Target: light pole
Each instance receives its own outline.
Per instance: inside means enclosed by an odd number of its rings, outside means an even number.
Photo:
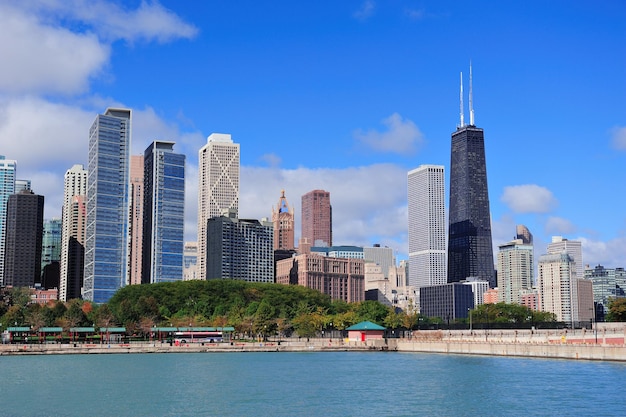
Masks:
[[[469,316],[469,326],[470,334],[472,334],[472,309],[468,308]]]

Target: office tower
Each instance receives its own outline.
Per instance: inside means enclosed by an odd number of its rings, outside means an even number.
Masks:
[[[396,259],[393,252],[393,249],[388,247],[383,247],[379,244],[375,244],[371,247],[363,247],[363,254],[365,261],[370,261],[375,263],[380,266],[383,274],[388,279],[390,275],[390,269],[395,268],[396,264]]]
[[[293,208],[290,207],[285,196],[285,191],[282,190],[280,199],[279,199],[277,207],[272,207],[272,221],[274,225],[274,242],[273,246],[274,250],[291,250],[295,248],[294,225],[294,213]]]
[[[144,210],[144,155],[132,155],[130,158],[130,194],[131,198],[130,229],[130,285],[142,284],[142,257]]]
[[[213,217],[221,216],[224,210],[233,209],[236,217],[238,214],[240,171],[240,145],[233,142],[229,134],[212,133],[208,138],[206,145],[199,150],[198,163],[199,180],[198,185],[198,278],[202,280],[207,279],[206,265],[207,261],[207,221]]]
[[[90,130],[88,162],[87,195],[87,210],[83,298],[98,303],[107,302],[116,291],[129,283],[129,242],[130,182],[131,110],[108,108],[105,113],[97,116]]]
[[[16,172],[17,164],[16,160],[5,159],[5,156],[0,155],[0,286],[7,285],[3,283],[4,264],[5,242],[6,229],[5,225],[6,219],[6,210],[8,197],[15,193]]]
[[[303,195],[301,203],[301,239],[313,246],[332,246],[332,209],[330,201],[330,192],[322,190],[313,190]]]
[[[446,244],[444,167],[439,165],[423,165],[408,173],[407,184],[408,190],[408,233],[409,255],[409,285],[416,288],[447,283],[446,266]]]
[[[198,249],[197,242],[186,242],[184,246],[183,253],[183,280],[187,281],[190,280],[197,280],[198,278],[197,260],[198,256],[197,255]]]
[[[596,312],[595,319],[599,321],[603,321],[604,315],[608,313],[609,309],[609,302],[611,298],[622,298],[626,297],[626,271],[623,267],[613,268],[606,268],[602,265],[598,265],[592,268],[586,267],[584,279],[592,281],[593,287],[594,301],[596,305]]]
[[[9,195],[7,203],[5,259],[4,268],[5,286],[26,287],[31,287],[40,282],[41,276],[41,264],[44,196],[34,194],[32,191],[23,190],[17,194]]]
[[[487,291],[489,291],[489,284],[487,281],[470,279],[462,284],[469,285],[472,289],[474,297],[474,305],[475,307],[479,305],[484,304],[484,296]]]
[[[16,179],[15,182],[15,193],[18,193],[23,190],[29,191],[33,190],[31,188],[31,180],[20,179]]]
[[[419,294],[420,314],[429,317],[438,317],[449,324],[452,320],[467,318],[470,310],[474,308],[474,295],[471,286],[460,283],[449,283],[445,284],[421,287]]]
[[[575,274],[575,263],[573,258],[565,252],[549,254],[540,256],[538,264],[538,279],[537,286],[540,294],[539,305],[539,310],[554,313],[557,320],[573,325],[578,316],[578,298]]]
[[[184,218],[185,166],[185,155],[179,154],[173,151],[174,142],[155,141],[145,150],[144,157],[143,250],[142,283],[150,283],[180,281],[183,277]]]
[[[235,279],[253,282],[274,282],[273,251],[273,224],[268,221],[241,219],[236,218],[235,212],[231,209],[226,215],[210,218],[207,224],[207,262],[206,273],[207,279]]]
[[[364,263],[363,259],[327,257],[317,253],[298,254],[291,258],[281,260],[277,262],[276,271],[276,283],[287,285],[298,285],[314,289],[328,295],[335,300],[342,300],[350,303],[365,301],[365,292]]]
[[[64,200],[62,210],[62,232],[60,274],[59,299],[63,301],[80,297],[84,271],[84,254],[86,210],[85,204],[87,189],[87,171],[82,164],[76,164],[66,171],[64,178]]]
[[[474,115],[472,103],[472,74],[470,65],[470,125],[464,125],[462,79],[461,75],[461,124],[452,135],[451,146],[448,258],[448,282],[457,282],[473,277],[488,281],[491,287],[496,286],[492,242],[484,137],[483,129],[474,126]]]
[[[44,220],[43,226],[42,247],[41,264],[42,276],[41,283],[44,288],[58,288],[60,279],[59,274],[59,264],[61,259],[62,221],[60,218],[54,218],[52,219]]]
[[[524,225],[517,225],[516,228],[516,239],[521,239],[523,244],[528,244],[532,245],[533,243],[533,237],[528,228]]]
[[[575,264],[574,272],[576,278],[584,278],[584,270],[581,241],[574,241],[566,239],[560,236],[552,236],[552,242],[547,245],[547,254],[558,254],[564,252],[568,254],[572,257]]]
[[[521,304],[521,298],[525,290],[533,289],[534,261],[533,248],[532,244],[525,244],[522,239],[516,239],[504,244],[499,245],[499,251],[497,256],[498,262],[498,272],[497,283],[499,291],[499,301],[510,304],[512,303]]]

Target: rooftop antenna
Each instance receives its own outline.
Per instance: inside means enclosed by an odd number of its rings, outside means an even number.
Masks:
[[[463,96],[463,84],[462,71],[460,74],[460,126],[461,128],[465,126],[464,121],[464,115]]]
[[[471,60],[470,62],[470,67],[469,78],[470,76],[469,85],[469,101],[470,121],[470,125],[474,127],[474,115],[473,104],[472,83],[472,69]]]

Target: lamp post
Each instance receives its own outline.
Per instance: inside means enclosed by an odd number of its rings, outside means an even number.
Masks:
[[[469,326],[470,334],[472,334],[472,309],[468,308],[469,316]]]

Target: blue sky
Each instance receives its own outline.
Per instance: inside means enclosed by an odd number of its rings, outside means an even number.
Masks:
[[[624,194],[626,150],[626,6],[623,1],[379,1],[172,1],[37,0],[21,2],[0,1],[0,154],[18,160],[18,178],[31,178],[34,191],[46,196],[46,217],[60,216],[64,172],[75,163],[86,164],[88,130],[96,115],[112,105],[133,108],[133,154],[139,154],[155,139],[176,140],[175,151],[187,154],[186,239],[195,240],[197,208],[197,152],[212,132],[229,133],[241,146],[242,167],[240,217],[268,218],[283,189],[296,212],[296,229],[299,236],[301,195],[317,187],[332,192],[334,244],[370,245],[376,242],[394,248],[401,260],[407,253],[406,172],[424,163],[449,166],[450,136],[459,122],[459,72],[464,74],[466,122],[469,61],[473,66],[473,94],[476,125],[484,129],[494,246],[512,239],[516,224],[526,224],[534,235],[536,256],[541,255],[553,234],[583,241],[583,263],[611,267],[626,266],[626,198]]]

